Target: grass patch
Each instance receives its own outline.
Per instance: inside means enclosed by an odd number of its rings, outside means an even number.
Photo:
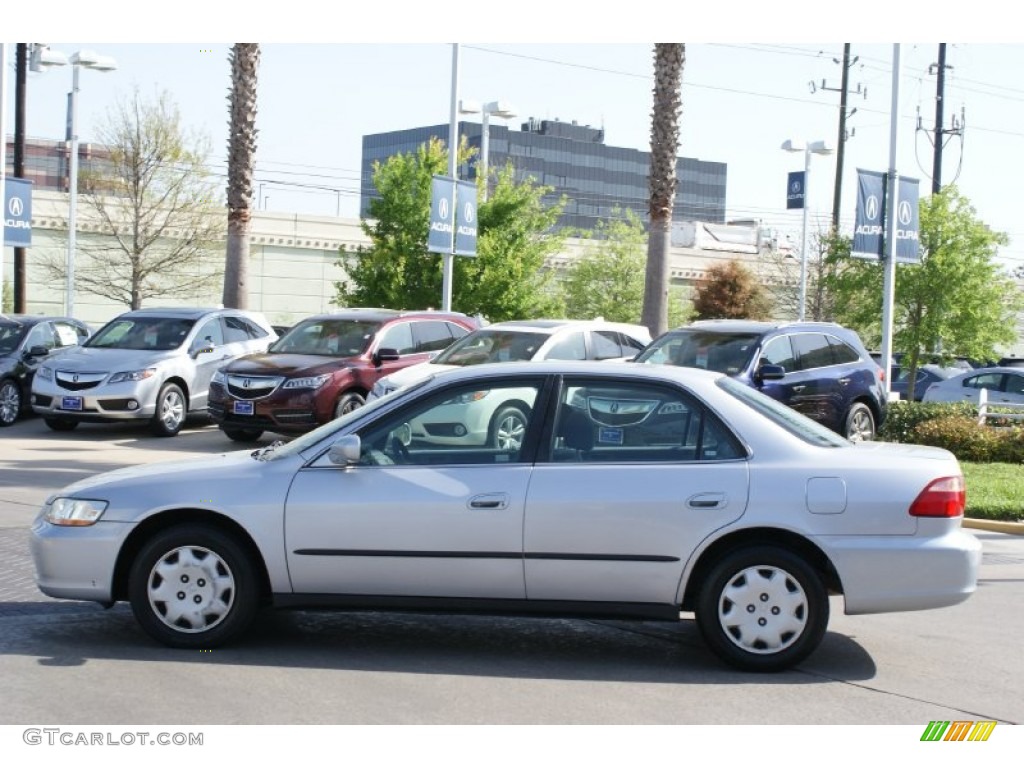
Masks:
[[[960,462],[967,488],[966,517],[981,519],[1024,522],[1024,467],[1020,464]]]

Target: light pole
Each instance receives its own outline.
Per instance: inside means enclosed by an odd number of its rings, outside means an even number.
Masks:
[[[81,50],[70,56],[73,72],[73,85],[69,101],[69,124],[71,144],[71,153],[69,169],[69,206],[68,229],[68,246],[66,270],[66,315],[72,317],[74,309],[74,272],[75,266],[78,163],[77,106],[77,96],[79,89],[79,72],[82,67],[102,71],[110,71],[116,69],[116,62],[112,57],[104,56],[90,50]]]
[[[492,115],[506,119],[517,116],[513,108],[507,101],[493,101],[481,105],[479,102],[461,100],[459,104],[459,111],[463,114],[482,114],[481,148],[479,165],[480,173],[484,180],[483,195],[483,200],[487,200],[488,184],[489,130],[489,117]]]
[[[809,142],[786,140],[781,147],[784,151],[793,152],[805,152],[805,164],[803,186],[803,206],[801,248],[801,264],[798,321],[804,321],[806,312],[808,231],[809,182],[812,154],[830,155],[835,150],[824,140]]]

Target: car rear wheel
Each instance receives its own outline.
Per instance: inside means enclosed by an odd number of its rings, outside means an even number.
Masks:
[[[862,403],[854,403],[848,412],[844,424],[844,436],[852,442],[868,441],[875,439],[875,425],[873,415],[869,407]]]
[[[47,427],[54,431],[60,432],[73,430],[78,426],[78,422],[74,420],[62,418],[45,418],[44,421]]]
[[[12,426],[20,414],[21,408],[21,394],[18,385],[15,381],[9,379],[0,383],[0,427]]]
[[[230,535],[210,526],[186,523],[158,533],[143,546],[131,566],[128,589],[132,610],[141,627],[153,638],[166,645],[179,648],[211,648],[236,638],[250,626],[259,608],[259,592],[257,570],[251,557]]]
[[[222,430],[227,437],[233,441],[240,442],[252,442],[257,440],[263,435],[263,430],[259,429],[233,428],[222,428]]]
[[[829,607],[827,592],[818,574],[800,557],[785,549],[772,546],[761,546],[741,549],[726,556],[711,569],[701,586],[697,601],[696,620],[702,635],[712,651],[728,664],[747,671],[772,672],[784,670],[800,662],[816,649],[822,640],[828,623]]]
[[[498,449],[516,451],[521,447],[525,435],[527,424],[527,417],[521,409],[515,406],[508,405],[500,408],[492,420],[490,431],[490,445]]]
[[[152,431],[156,436],[165,437],[172,437],[178,434],[184,424],[186,415],[186,403],[182,390],[174,383],[165,383],[160,390],[156,403],[156,409],[151,424]]]
[[[345,415],[362,407],[365,403],[364,397],[355,392],[349,392],[342,395],[337,402],[335,409],[335,418]]]

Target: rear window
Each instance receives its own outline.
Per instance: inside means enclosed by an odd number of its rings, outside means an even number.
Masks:
[[[761,337],[755,333],[714,332],[706,330],[693,329],[669,333],[652,342],[637,358],[637,362],[656,363],[698,368],[733,375],[746,369]]]
[[[723,377],[717,381],[718,386],[754,410],[797,437],[813,445],[829,447],[842,447],[852,445],[849,441],[811,419],[755,389],[733,379]]]
[[[547,339],[547,335],[538,333],[518,331],[484,329],[473,332],[454,343],[432,361],[437,364],[464,366],[496,362],[527,361],[532,359]]]

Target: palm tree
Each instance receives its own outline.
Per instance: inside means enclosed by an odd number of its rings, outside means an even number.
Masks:
[[[228,58],[231,64],[231,86],[229,98],[228,183],[227,192],[228,226],[223,296],[223,306],[235,308],[248,308],[248,290],[247,281],[249,250],[249,236],[257,130],[255,126],[257,82],[257,71],[260,55],[259,43],[235,43]]]
[[[670,243],[672,217],[676,188],[676,167],[679,138],[679,119],[681,112],[681,81],[685,58],[685,44],[671,44],[662,43],[654,45],[654,99],[652,116],[649,188],[649,230],[642,324],[647,326],[653,337],[668,329],[668,255]]]

